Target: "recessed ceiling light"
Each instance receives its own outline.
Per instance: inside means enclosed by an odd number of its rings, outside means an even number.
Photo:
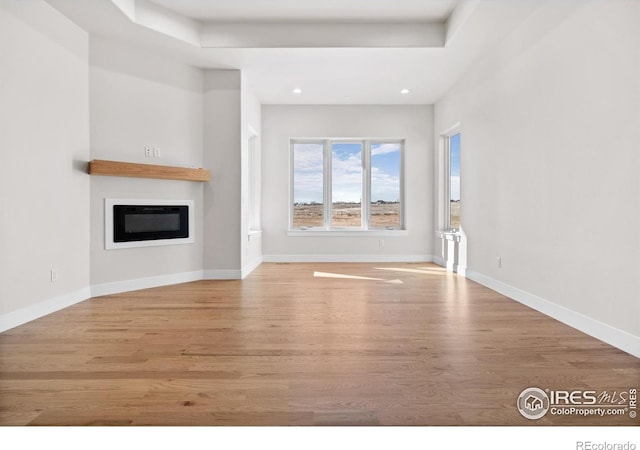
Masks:
[[[400,91],[401,94],[405,94],[405,95],[410,93],[410,90],[405,88]]]
[[[301,94],[302,92],[303,91],[299,88],[295,88],[291,91],[295,94]]]

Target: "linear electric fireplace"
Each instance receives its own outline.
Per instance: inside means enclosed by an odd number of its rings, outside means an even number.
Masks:
[[[193,227],[193,201],[184,200],[105,199],[105,247],[109,249],[190,243],[194,242]]]

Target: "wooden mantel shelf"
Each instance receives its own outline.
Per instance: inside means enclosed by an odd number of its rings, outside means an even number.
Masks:
[[[209,170],[200,168],[197,169],[171,166],[165,166],[102,160],[92,160],[89,164],[89,174],[94,175],[143,178],[164,179],[205,182],[210,180],[211,176]]]

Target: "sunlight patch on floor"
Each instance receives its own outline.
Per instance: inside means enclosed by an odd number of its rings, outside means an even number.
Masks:
[[[348,275],[331,273],[319,272],[314,272],[314,277],[323,278],[331,278],[346,279],[365,280],[376,281],[380,281],[391,284],[403,284],[403,282],[398,279],[388,280],[381,278],[364,277],[360,276]]]
[[[429,275],[439,274],[440,275],[447,274],[446,269],[434,268],[407,268],[385,267],[376,267],[375,270],[383,270],[401,272],[422,274]]]

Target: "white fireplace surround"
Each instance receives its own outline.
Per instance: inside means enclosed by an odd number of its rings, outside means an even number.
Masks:
[[[105,198],[104,203],[104,211],[105,249],[109,250],[129,248],[159,246],[171,245],[190,244],[195,242],[195,225],[194,200],[155,199]],[[122,242],[114,242],[113,213],[113,205],[143,205],[162,206],[171,205],[188,207],[189,229],[189,238],[167,239],[162,239],[142,241]]]

